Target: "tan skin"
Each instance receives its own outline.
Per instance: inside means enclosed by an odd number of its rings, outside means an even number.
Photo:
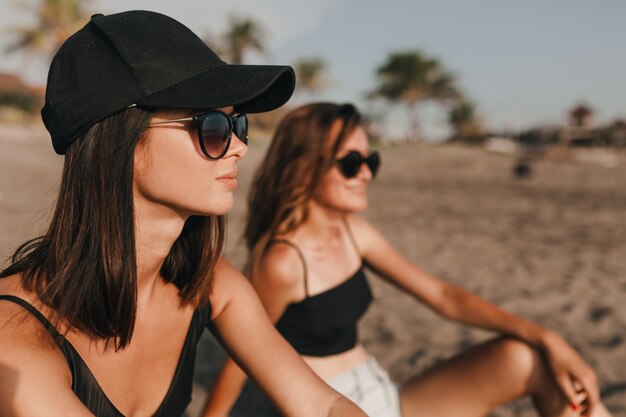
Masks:
[[[335,287],[356,271],[362,260],[388,281],[410,294],[444,317],[466,324],[498,332],[506,336],[475,347],[431,369],[405,384],[400,393],[402,416],[483,416],[493,407],[530,394],[541,416],[564,416],[591,415],[597,417],[610,415],[599,399],[599,392],[594,372],[564,339],[557,334],[506,312],[467,291],[434,277],[420,269],[397,252],[367,220],[354,214],[367,208],[367,185],[373,179],[370,170],[363,164],[356,177],[347,180],[335,166],[326,175],[308,204],[309,218],[293,232],[281,237],[290,240],[301,249],[307,262],[309,291],[312,295]],[[259,271],[252,282],[271,319],[276,323],[289,303],[304,299],[302,264],[295,250],[287,245],[278,243],[271,246],[261,261]],[[229,360],[224,365],[205,408],[204,417],[225,417],[235,401],[246,376]],[[333,356],[303,358],[322,379],[335,375],[359,365],[368,358],[368,352],[359,344],[351,350]],[[364,129],[358,128],[345,142],[337,154],[338,159],[353,149],[366,156],[370,151]],[[346,220],[358,245],[358,254],[347,233]]]
[[[134,202],[136,209],[136,236],[138,281],[137,320],[132,341],[126,348],[117,352],[102,340],[94,340],[79,332],[71,331],[65,336],[77,350],[110,400],[122,414],[128,417],[148,417],[156,412],[170,387],[194,308],[181,303],[176,288],[162,279],[158,271],[189,215],[224,215],[233,205],[233,181],[225,178],[236,174],[236,165],[248,149],[234,134],[229,152],[220,160],[209,160],[201,155],[194,129],[186,123],[153,126],[147,130],[145,139],[137,148],[135,157]],[[214,289],[210,296],[213,321],[227,349],[266,391],[286,416],[365,416],[357,407],[322,382],[279,335],[264,313],[263,308],[247,280],[224,259],[216,267]],[[71,374],[64,356],[38,321],[14,303],[0,301],[0,415],[9,417],[28,416],[88,416],[92,415],[71,390]],[[26,299],[51,320],[55,314],[41,304],[33,293],[25,292],[17,275],[0,280],[0,294],[10,294]],[[180,112],[164,112],[156,115],[152,121],[167,120],[188,115]],[[232,107],[219,109],[231,113]],[[298,381],[286,385],[280,381]]]

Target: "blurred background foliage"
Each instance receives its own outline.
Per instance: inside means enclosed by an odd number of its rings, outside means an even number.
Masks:
[[[490,137],[511,138],[520,143],[532,145],[562,143],[583,146],[624,146],[626,141],[625,122],[620,118],[604,126],[593,126],[593,109],[585,103],[576,103],[564,114],[568,120],[567,125],[559,127],[537,126],[521,132],[491,132],[484,128],[487,124],[475,103],[462,90],[454,73],[445,63],[418,48],[407,50],[391,51],[383,62],[371,71],[375,74],[376,84],[363,93],[374,106],[385,109],[376,113],[370,109],[364,110],[370,136],[375,143],[387,141],[380,123],[387,112],[397,107],[404,109],[406,116],[406,135],[400,142],[419,142],[426,139],[423,132],[420,108],[427,104],[446,112],[451,134],[447,140],[472,144],[482,144]],[[10,36],[12,40],[4,50],[7,55],[18,52],[50,60],[64,40],[87,22],[94,8],[93,0],[15,0],[12,4],[32,17],[31,24],[7,28],[3,35]],[[234,64],[248,63],[247,57],[252,53],[270,57],[269,30],[255,17],[231,14],[227,28],[220,34],[203,36],[203,40],[227,62]],[[279,119],[291,106],[319,99],[320,93],[334,85],[331,65],[323,57],[305,55],[291,63],[297,74],[297,90],[289,105],[273,112],[251,116],[254,137],[268,137]],[[43,103],[44,87],[27,85],[17,74],[0,74],[0,122],[36,122],[39,118],[39,109]]]

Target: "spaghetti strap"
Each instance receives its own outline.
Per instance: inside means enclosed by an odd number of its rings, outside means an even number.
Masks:
[[[346,217],[344,217],[343,220],[344,223],[349,237],[351,242],[355,249],[357,254],[361,259],[361,253],[358,245],[350,227]]]
[[[286,239],[274,239],[269,243],[283,243],[288,245],[295,249],[303,265],[304,279],[305,297],[307,298],[309,297],[308,278],[307,265],[303,254],[297,245],[290,241]]]
[[[42,325],[46,328],[56,341],[59,343],[64,340],[64,337],[60,334],[52,323],[38,310],[32,305],[25,300],[21,298],[15,296],[9,295],[0,295],[0,300],[5,300],[10,301],[17,304],[21,306],[28,311],[40,321]]]

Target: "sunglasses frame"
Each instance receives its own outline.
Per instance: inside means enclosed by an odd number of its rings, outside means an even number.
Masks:
[[[381,164],[380,153],[377,151],[372,151],[365,157],[359,152],[355,150],[350,151],[341,158],[335,160],[338,166],[339,170],[344,177],[348,179],[353,178],[357,175],[360,170],[364,162],[372,174],[373,179],[376,175]],[[359,161],[358,166],[353,174],[347,172],[343,165],[348,157],[356,154],[360,158]]]
[[[149,123],[148,126],[165,124],[170,123],[194,121],[196,122],[196,128],[200,147],[203,155],[210,159],[215,160],[221,159],[228,151],[230,147],[233,132],[237,126],[237,119],[243,116],[246,124],[246,133],[245,138],[237,136],[247,147],[248,141],[248,119],[246,113],[240,113],[232,115],[226,113],[218,110],[212,110],[205,113],[185,118],[173,119]],[[218,114],[224,116],[228,122],[228,135],[224,149],[218,156],[211,156],[205,148],[202,132],[202,124],[203,120],[214,114]]]

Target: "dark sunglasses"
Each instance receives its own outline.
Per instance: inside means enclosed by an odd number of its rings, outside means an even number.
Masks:
[[[371,153],[366,157],[364,157],[357,151],[351,151],[344,156],[336,161],[342,174],[347,178],[352,178],[356,176],[360,169],[362,164],[365,163],[368,167],[373,177],[375,177],[381,162],[379,153],[375,151]]]
[[[149,126],[177,122],[196,121],[200,147],[204,155],[210,159],[221,159],[227,152],[231,142],[233,131],[244,144],[248,145],[248,120],[246,114],[229,115],[216,109],[207,113],[186,118],[168,120],[150,123]]]

